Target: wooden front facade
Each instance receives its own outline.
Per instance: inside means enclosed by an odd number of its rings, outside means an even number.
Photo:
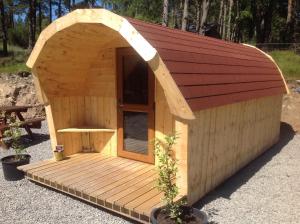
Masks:
[[[177,133],[179,138],[174,149],[178,165],[178,176],[176,181],[180,190],[180,197],[187,196],[188,203],[192,204],[278,141],[282,97],[288,90],[280,70],[271,58],[255,48],[226,42],[146,23],[131,19],[126,19],[102,9],[90,9],[88,10],[77,10],[57,20],[43,31],[27,63],[32,69],[39,98],[45,105],[52,147],[54,150],[57,145],[64,145],[65,155],[71,157],[87,149],[98,153],[99,158],[108,158],[112,161],[126,161],[150,168],[159,162],[154,156],[151,141],[155,138],[163,139],[165,135]],[[64,188],[64,178],[70,179],[74,172],[73,165],[61,172],[60,184],[24,169],[32,180],[44,183],[57,189],[86,199],[83,193]],[[86,185],[87,192],[102,191],[102,185],[96,183],[92,186]],[[113,192],[130,198],[130,193],[122,188],[116,188]],[[81,172],[75,175],[81,180],[98,175]],[[151,202],[157,200],[160,194],[146,196]],[[120,205],[111,200],[108,205],[119,209]],[[89,200],[94,197],[88,193],[88,201],[99,204],[97,200]],[[42,169],[43,165],[36,165],[36,169]],[[132,176],[137,172],[132,167]],[[113,178],[110,187],[115,187]],[[65,161],[54,165],[69,163]],[[49,172],[55,174],[49,166]],[[162,204],[158,203],[151,208]]]

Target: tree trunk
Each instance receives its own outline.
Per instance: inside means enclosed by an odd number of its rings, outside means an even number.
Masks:
[[[60,0],[58,2],[58,17],[59,19],[62,15],[62,1]]]
[[[202,3],[201,1],[203,0],[196,0],[195,4],[196,2],[196,32],[199,33],[200,31],[201,15],[201,7]]]
[[[181,29],[183,30],[187,30],[188,20],[188,12],[189,0],[184,0],[184,6],[183,11],[182,24]]]
[[[49,23],[53,22],[52,21],[52,0],[48,0],[49,10]]]
[[[232,38],[234,42],[240,42],[240,41],[242,37],[241,38],[240,25],[240,7],[239,0],[236,0],[236,16],[234,28],[232,32],[233,37]]]
[[[227,12],[227,2],[224,2],[223,8],[224,14],[223,13],[222,28],[222,39],[226,39],[226,28]]]
[[[223,14],[224,4],[224,0],[221,0],[220,5],[219,16],[218,20],[219,26],[219,32],[221,35],[222,37],[223,25]]]
[[[162,25],[164,26],[168,26],[168,14],[169,2],[168,0],[164,0],[163,3],[163,12]]]
[[[200,29],[199,33],[201,34],[205,34],[204,33],[203,27],[206,22],[209,9],[210,4],[210,0],[203,0],[202,3],[202,13],[200,25]]]
[[[288,9],[287,13],[286,28],[286,35],[284,35],[288,38],[285,38],[285,41],[290,42],[294,42],[295,18],[296,0],[288,0]]]
[[[231,32],[231,20],[232,14],[231,16],[233,4],[233,0],[229,0],[229,7],[227,25],[227,40],[230,40]]]
[[[7,56],[8,54],[7,43],[8,45],[7,40],[8,42],[7,37],[7,26],[5,16],[5,8],[3,0],[0,0],[0,5],[1,21],[2,30],[3,52],[3,56]]]
[[[14,27],[14,0],[13,2],[12,0],[8,2],[9,6],[8,19],[9,20],[5,22],[7,22],[7,27],[15,28]]]
[[[28,50],[30,51],[32,50],[35,43],[35,35],[36,15],[35,17],[36,11],[36,0],[29,0],[29,9],[28,13],[29,27],[29,41]]]
[[[41,7],[42,3],[42,0],[40,0],[38,4],[39,18],[39,33],[43,32],[42,31],[42,5]]]
[[[274,8],[275,0],[270,0],[269,4],[265,9],[264,18],[263,35],[263,40],[264,44],[266,41],[267,43],[270,42],[270,39],[272,27],[272,22],[273,12]]]
[[[172,3],[174,4],[174,6],[175,20],[174,24],[174,28],[180,29],[182,20],[181,14],[182,8],[182,1],[179,2],[179,5],[177,1],[176,1]]]
[[[71,0],[68,0],[67,3],[67,7],[69,12],[71,12]]]

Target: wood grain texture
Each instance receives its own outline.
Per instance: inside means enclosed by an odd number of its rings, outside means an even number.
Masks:
[[[112,61],[104,57],[101,50],[110,48],[131,47],[151,66],[155,75],[164,87],[172,113],[186,119],[194,119],[193,114],[172,78],[168,70],[154,48],[148,42],[127,20],[107,10],[101,9],[78,9],[56,20],[45,29],[41,34],[27,62],[28,67],[35,69],[43,90],[47,95],[58,96],[81,96],[83,91],[88,96],[95,96],[114,97],[115,93],[113,83],[109,74],[115,66]],[[160,63],[156,63],[158,59]]]
[[[188,134],[188,127],[186,122],[172,115],[169,108],[163,89],[160,84],[156,82],[155,108],[155,138],[163,140],[166,135],[174,134],[178,134],[179,138],[175,146],[174,151],[175,149],[176,158],[178,161],[178,169],[179,169],[178,173],[177,182],[180,192],[180,196],[186,195],[187,187],[187,158],[188,148],[187,144]],[[157,166],[158,160],[156,157],[155,162]]]
[[[115,48],[99,49],[98,54],[100,59],[96,65],[100,68],[105,69],[105,73],[103,70],[94,70],[92,74],[85,78],[86,82],[81,83],[81,78],[77,80],[79,85],[87,87],[89,83],[94,82],[93,88],[100,89],[106,86],[111,94],[103,94],[103,91],[98,92],[94,91],[92,96],[90,91],[77,90],[81,92],[73,95],[71,91],[66,95],[63,90],[53,95],[48,92],[49,104],[46,108],[46,111],[50,132],[52,148],[59,144],[64,145],[65,151],[65,155],[70,155],[80,152],[83,146],[88,147],[92,147],[95,151],[103,153],[107,155],[116,155],[116,133],[117,128],[116,115],[116,101],[115,88],[116,82],[115,53]],[[46,84],[51,86],[44,88],[58,88],[48,83]],[[95,127],[91,129],[82,129],[85,127]],[[75,81],[67,84],[72,86]],[[68,81],[68,76],[64,78]],[[70,75],[69,80],[73,79]],[[58,85],[64,85],[62,82]],[[57,82],[60,82],[58,78]]]
[[[225,180],[276,143],[279,137],[282,95],[276,95],[228,105],[200,111],[196,113],[196,120],[188,123],[188,143],[187,176],[188,184],[187,197],[190,204],[194,203]]]
[[[27,176],[31,180],[81,199],[93,204],[107,209],[143,223],[149,223],[150,214],[153,208],[163,205],[160,199],[162,195],[155,187],[155,180],[157,177],[157,172],[153,165],[127,159],[108,156],[103,155],[99,153],[83,153],[71,156],[66,160],[58,162],[51,160],[43,161],[19,167],[19,169],[25,172]]]

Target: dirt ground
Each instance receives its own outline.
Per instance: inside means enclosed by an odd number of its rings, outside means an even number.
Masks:
[[[288,85],[290,90],[290,94],[284,96],[283,100],[282,115],[282,121],[287,123],[291,125],[293,128],[295,132],[300,133],[300,82],[294,81],[293,82],[289,82]],[[296,91],[297,87],[299,92]]]
[[[23,116],[28,118],[39,117],[43,117],[44,115],[43,107],[37,105],[41,105],[37,98],[32,76],[29,72],[20,72],[16,74],[12,74],[2,73],[0,75],[0,106],[12,106],[16,105],[25,106],[23,105],[38,106],[33,108],[28,109],[28,112],[24,113]]]

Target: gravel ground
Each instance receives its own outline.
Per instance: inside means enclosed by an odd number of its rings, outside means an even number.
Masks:
[[[9,182],[4,180],[3,174],[1,165],[0,176],[0,223],[3,224],[69,224],[81,224],[112,223],[121,224],[130,222],[109,213],[66,195],[57,192],[35,184],[25,179],[18,181]],[[33,129],[38,139],[32,143],[32,146],[28,147],[27,151],[32,157],[32,162],[45,159],[52,157],[49,138],[46,123],[43,123],[42,129]],[[0,157],[2,157],[12,153],[11,151],[3,150],[0,147]]]
[[[300,135],[295,135],[291,130],[289,125],[283,125],[281,141],[275,146],[227,181],[195,205],[207,213],[211,224],[220,223],[241,224],[256,223],[271,224],[280,223],[300,223]],[[131,223],[126,220],[78,200],[35,184],[25,179],[20,181],[10,182],[5,181],[1,169],[0,174],[0,224],[21,224],[30,223],[57,224],[62,223],[66,224],[89,223]],[[51,157],[50,143],[48,139],[46,122],[40,130],[34,130],[39,138],[28,147],[28,151],[32,156],[32,162],[49,158]],[[12,152],[10,151],[5,151],[0,148],[0,158]]]
[[[282,134],[280,142],[228,180],[214,191],[208,194],[204,199],[197,203],[197,207],[200,208],[208,214],[210,223],[235,224],[261,223],[266,224],[286,223],[300,224],[300,135],[295,135],[289,125],[282,125]]]

